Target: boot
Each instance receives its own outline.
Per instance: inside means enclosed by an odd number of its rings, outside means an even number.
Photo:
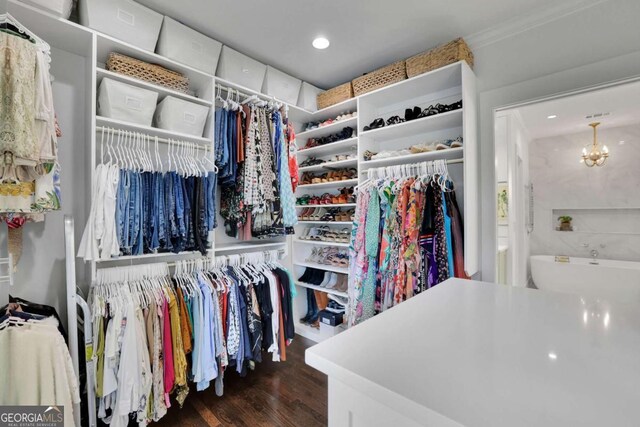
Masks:
[[[319,328],[319,313],[320,311],[319,306],[324,302],[323,308],[324,306],[325,308],[328,302],[326,299],[326,293],[318,291],[314,291],[314,294],[312,298],[312,304],[314,307],[314,312],[312,316],[308,321],[309,325],[315,328]],[[318,296],[318,294],[323,294],[324,296]]]
[[[301,323],[306,323],[310,320],[314,313],[312,299],[315,303],[315,297],[313,293],[313,290],[309,288],[306,289],[307,293],[307,304],[308,310],[306,315],[302,318],[300,320]]]

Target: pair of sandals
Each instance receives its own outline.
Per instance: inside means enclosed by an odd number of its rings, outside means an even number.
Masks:
[[[318,228],[310,228],[306,229],[304,233],[300,236],[300,240],[320,241],[338,243],[349,243],[351,234],[351,230],[347,228],[343,228],[343,229],[339,231],[333,230],[327,226],[323,226]]]
[[[324,183],[331,182],[336,182],[353,179],[357,177],[357,173],[356,169],[352,168],[350,169],[340,169],[317,175],[308,172],[303,174],[301,180],[301,185],[314,184]]]
[[[314,248],[310,256],[305,260],[308,262],[345,268],[349,265],[348,259],[348,255],[345,251],[341,251],[337,248],[333,247],[327,247],[325,248]]]
[[[380,118],[375,119],[370,125],[364,127],[362,131],[369,131],[371,130],[394,125],[421,118],[427,117],[455,110],[462,108],[462,100],[449,104],[441,104],[431,105],[423,110],[420,107],[416,106],[411,109],[405,109],[404,119],[397,115],[390,117],[385,123],[384,119]]]
[[[322,216],[321,220],[325,222],[346,222],[353,221],[355,211],[343,211],[338,208],[332,208]]]

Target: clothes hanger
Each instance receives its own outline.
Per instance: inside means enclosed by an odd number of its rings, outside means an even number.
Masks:
[[[0,24],[10,24],[17,28],[18,33],[27,35],[34,41],[36,45],[42,52],[47,57],[47,62],[51,63],[51,56],[50,54],[51,50],[50,45],[31,31],[10,14],[9,13],[0,14]]]

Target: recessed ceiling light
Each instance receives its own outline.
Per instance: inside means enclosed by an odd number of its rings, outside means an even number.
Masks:
[[[328,39],[324,37],[317,37],[317,38],[313,40],[312,44],[314,48],[322,50],[327,48],[328,46],[329,48],[330,43]]]
[[[557,356],[558,357],[556,353],[551,352],[549,353],[548,354],[549,359],[553,360],[557,360]]]
[[[620,142],[619,140],[619,145],[624,145],[625,143],[624,139],[623,141],[622,139]]]
[[[557,115],[550,115],[546,118],[550,119],[554,119],[557,118]]]

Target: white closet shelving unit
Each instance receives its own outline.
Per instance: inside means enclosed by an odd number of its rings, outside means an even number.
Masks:
[[[348,253],[348,244],[300,239],[299,236],[304,235],[308,228],[328,227],[334,231],[351,231],[352,221],[336,221],[300,220],[296,229],[296,235],[292,240],[292,259],[294,279],[298,288],[298,292],[294,305],[294,320],[297,333],[317,342],[321,341],[343,330],[342,326],[317,329],[301,322],[299,319],[305,316],[308,308],[306,294],[307,288],[346,298],[348,293],[321,287],[299,281],[298,279],[308,267],[340,274],[349,274],[346,268],[306,261],[314,251],[331,248]],[[300,167],[300,177],[309,171],[316,175],[339,169],[357,169],[357,158],[358,136],[348,139],[311,148],[303,149],[309,138],[318,138],[338,133],[346,127],[352,127],[357,133],[358,125],[358,117],[356,116],[321,127],[298,133],[296,138],[299,149],[298,154],[299,164],[312,157],[328,161],[319,165]],[[344,180],[313,184],[299,185],[296,191],[296,197],[308,194],[312,196],[320,196],[325,193],[336,194],[341,188],[357,186],[358,179]],[[342,114],[357,111],[357,100],[354,98],[308,115],[305,122],[322,122],[328,119],[333,119]],[[338,208],[342,211],[355,210],[355,203],[318,205],[297,205],[298,214],[308,208],[315,207],[327,209]],[[335,155],[353,155],[352,159],[336,161]]]
[[[366,179],[367,169],[443,159],[456,162],[447,165],[449,173],[454,182],[457,199],[464,220],[464,249],[466,273],[471,277],[478,272],[479,245],[479,202],[478,197],[479,185],[477,122],[476,77],[466,62],[461,61],[362,95],[358,99],[359,124],[358,167],[361,182]],[[405,109],[418,106],[422,109],[438,103],[449,104],[463,100],[463,108],[394,125],[363,132],[363,127],[380,117],[386,119],[395,115],[403,117]],[[367,149],[374,152],[406,150],[413,145],[429,143],[439,140],[453,139],[463,136],[463,147],[364,161],[363,154]]]
[[[377,90],[317,112],[307,120],[316,122],[324,120],[348,111],[357,111],[357,138],[300,151],[300,163],[309,156],[323,157],[357,148],[357,160],[353,160],[300,168],[301,174],[308,171],[317,172],[326,170],[326,166],[345,167],[356,167],[359,174],[358,184],[366,179],[366,171],[372,168],[415,163],[434,160],[454,160],[448,167],[449,173],[454,182],[458,202],[464,218],[465,258],[465,270],[470,277],[478,272],[479,245],[478,156],[476,92],[475,74],[465,62],[459,62]],[[463,99],[463,108],[411,121],[367,131],[362,129],[378,117],[385,120],[394,115],[404,117],[405,109],[418,106],[422,109],[438,103],[449,104]],[[422,144],[445,139],[454,139],[463,136],[463,147],[365,161],[363,155],[368,150],[375,152],[407,149],[416,144]],[[307,241],[296,238],[293,242],[293,257],[294,273],[300,276],[308,266],[331,271],[348,273],[347,269],[318,265],[304,261],[315,246],[346,246],[327,242]],[[316,341],[321,341],[333,335],[300,323],[296,319],[298,333]],[[297,194],[322,194],[332,186],[327,184],[312,184],[299,187]],[[351,222],[325,223],[318,221],[301,221],[299,228],[329,225],[333,228],[351,227]],[[331,133],[325,129],[340,130],[339,123],[300,134],[301,137],[317,137]],[[300,292],[296,300],[296,313],[298,318],[305,315],[307,307],[305,292]],[[298,286],[344,296],[348,294],[298,282]],[[307,142],[300,137],[297,143],[301,146]],[[334,333],[343,330],[337,327]],[[338,187],[345,182],[337,182]]]
[[[315,112],[310,112],[293,105],[288,105],[289,119],[299,131],[307,121],[321,122],[347,112],[357,111],[357,118],[340,121],[328,126],[297,134],[297,147],[302,148],[310,137],[316,138],[339,132],[345,126],[355,127],[358,136],[347,140],[299,151],[299,164],[310,156],[328,159],[338,154],[354,154],[356,158],[300,168],[300,173],[326,171],[330,168],[357,168],[359,179],[355,180],[300,186],[295,195],[310,194],[319,195],[356,184],[366,178],[365,172],[371,168],[440,159],[462,161],[449,166],[464,219],[465,253],[465,269],[472,277],[478,270],[479,226],[477,117],[475,76],[466,63],[460,62],[383,88]],[[15,0],[0,0],[0,10],[7,10],[54,46],[88,58],[84,82],[78,82],[86,87],[86,109],[91,120],[86,126],[86,143],[90,148],[90,160],[87,164],[87,176],[92,176],[100,154],[98,131],[101,126],[141,132],[154,136],[188,141],[213,148],[216,84],[267,100],[275,100],[272,97],[219,78],[106,35],[57,17]],[[211,108],[204,137],[196,137],[96,116],[96,98],[98,85],[106,77],[158,92],[160,100],[169,95]],[[219,222],[210,251],[212,255],[254,251],[264,249],[289,248],[290,256],[282,261],[292,272],[296,281],[307,266],[344,273],[346,269],[305,262],[313,249],[331,246],[344,250],[346,245],[302,240],[297,236],[270,241],[237,241],[224,234],[222,218],[218,217]],[[104,70],[107,55],[113,51],[165,67],[188,76],[192,93],[186,94]],[[430,104],[455,102],[463,98],[463,109],[369,131],[362,131],[363,127],[379,117],[404,116],[404,109],[417,105],[424,109]],[[364,151],[398,150],[414,145],[463,135],[465,147],[433,152],[367,161],[363,159]],[[305,287],[317,288],[297,281],[298,295],[295,300],[296,332],[319,342],[330,335],[297,322],[307,311]],[[177,254],[154,254],[118,258],[102,262],[100,266],[163,261],[200,256],[196,251]],[[312,220],[299,222],[295,232],[298,236],[306,228],[327,225],[334,230],[351,229],[351,221],[326,222]],[[94,279],[98,263],[91,263],[91,278]],[[86,201],[91,200],[91,184],[86,186]],[[342,209],[354,209],[354,204],[333,205]],[[319,289],[324,292],[347,296],[339,291]]]

